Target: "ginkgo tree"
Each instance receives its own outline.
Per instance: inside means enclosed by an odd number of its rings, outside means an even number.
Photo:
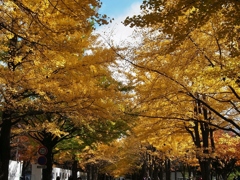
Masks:
[[[95,141],[109,141],[114,138],[118,138],[127,128],[127,120],[121,110],[125,106],[123,98],[126,97],[121,91],[121,87],[118,82],[111,77],[111,73],[107,66],[114,60],[113,52],[110,50],[91,48],[92,52],[90,55],[84,55],[80,60],[78,56],[72,56],[72,59],[59,69],[57,73],[48,74],[45,83],[48,89],[45,89],[48,96],[45,98],[38,98],[34,99],[42,106],[38,106],[38,113],[28,115],[24,117],[21,123],[25,122],[23,130],[28,131],[30,136],[38,141],[48,149],[47,158],[47,168],[43,170],[43,179],[51,179],[53,161],[54,149],[59,142],[78,136],[83,143],[89,145]],[[95,136],[95,139],[91,140],[91,136]],[[79,145],[79,152],[80,150],[83,145]],[[69,147],[68,151],[71,151],[71,147]]]
[[[153,178],[159,177],[161,180],[163,177],[163,173],[165,173],[167,179],[170,179],[172,169],[178,170],[180,164],[183,164],[191,166],[196,166],[196,149],[190,135],[184,130],[184,123],[175,121],[159,120],[158,118],[154,118],[140,117],[140,123],[134,128],[134,132],[136,137],[136,141],[140,142],[142,147],[142,156],[143,170],[142,175],[147,176],[147,175]],[[184,174],[185,172],[183,170],[183,175],[185,178]]]
[[[0,142],[1,146],[0,151],[0,178],[4,180],[8,180],[8,166],[10,155],[10,134],[12,125],[15,124],[32,115],[42,114],[45,112],[55,112],[64,105],[60,103],[60,96],[64,97],[60,87],[68,85],[63,83],[62,79],[54,79],[52,75],[58,74],[60,70],[64,69],[65,65],[72,59],[81,61],[81,58],[84,54],[84,49],[88,47],[88,38],[93,28],[93,23],[103,24],[107,23],[107,17],[98,14],[97,10],[101,5],[99,1],[92,0],[80,1],[73,1],[69,0],[65,1],[16,1],[6,0],[1,3],[1,20],[0,24],[1,30],[1,51],[0,56],[1,64],[0,68],[1,80],[1,129]],[[85,68],[77,69],[80,71],[86,68],[90,68],[88,63]],[[73,93],[69,92],[68,98],[73,97]],[[69,83],[74,83],[74,81],[69,80]],[[64,70],[60,73],[64,76]],[[56,90],[54,94],[50,90]]]
[[[231,33],[227,33],[226,29],[234,26],[234,33],[237,28],[237,23],[224,26],[227,21],[228,16],[224,16],[225,9],[218,5],[218,10],[215,14],[211,14],[209,9],[214,3],[202,1],[198,3],[195,2],[185,8],[183,2],[174,1],[154,1],[144,1],[142,7],[145,11],[141,15],[126,19],[125,24],[130,24],[134,26],[146,27],[141,33],[143,38],[139,47],[118,54],[133,66],[132,78],[135,83],[136,99],[137,104],[136,115],[147,118],[157,118],[162,121],[177,123],[180,121],[185,124],[184,129],[186,128],[191,134],[196,146],[201,149],[201,156],[205,158],[198,158],[202,171],[203,179],[210,179],[210,168],[211,160],[210,155],[214,149],[214,144],[212,143],[213,131],[218,128],[232,131],[239,136],[239,108],[238,61],[238,40]],[[207,19],[201,22],[193,21],[194,17],[193,13],[206,13]],[[234,9],[232,1],[225,4],[227,8]],[[191,23],[196,23],[198,26],[190,26]],[[233,15],[232,17],[236,19],[237,17]],[[208,9],[209,13],[204,11]],[[178,15],[174,14],[175,10]],[[189,131],[190,127],[193,131]]]
[[[233,134],[234,133],[225,132],[220,130],[215,133],[214,137],[215,143],[215,149],[214,154],[215,158],[214,159],[213,165],[212,165],[216,174],[217,178],[218,179],[222,178],[223,179],[228,179],[229,175],[233,172],[234,172],[236,166],[239,166],[240,158],[239,153],[240,137]]]
[[[96,144],[95,150],[88,148],[84,149],[83,153],[79,154],[79,158],[81,159],[81,164],[85,169],[89,177],[93,179],[98,179],[98,175],[109,176],[116,178],[122,176],[131,175],[138,171],[138,168],[140,168],[141,157],[139,156],[139,152],[140,152],[139,148],[136,144],[140,145],[138,141],[129,139],[127,141],[123,140],[126,137],[114,141],[108,144],[100,143]]]
[[[135,180],[150,176],[152,178],[158,178],[163,179],[163,172],[169,172],[181,163],[191,166],[199,166],[195,157],[196,154],[194,145],[189,134],[176,126],[173,126],[169,123],[164,125],[164,123],[157,120],[142,118],[144,119],[137,119],[132,125],[132,130],[127,133],[129,134],[109,144],[97,144],[97,150],[88,149],[85,153],[80,154],[83,164],[91,164],[99,170],[95,172],[104,173],[116,177],[124,176],[125,177],[131,176]],[[170,162],[178,162],[174,165],[170,166]]]
[[[134,26],[147,27],[152,29],[150,32],[152,37],[148,41],[148,49],[144,49],[150,54],[144,53],[147,55],[152,55],[156,60],[150,60],[146,62],[146,58],[142,57],[143,64],[139,64],[140,68],[147,68],[178,83],[184,89],[189,92],[189,96],[196,100],[201,102],[227,124],[230,125],[230,130],[240,129],[235,117],[238,110],[238,103],[239,98],[238,91],[238,63],[237,59],[239,55],[238,32],[238,14],[235,8],[239,2],[231,1],[221,2],[215,6],[216,2],[212,1],[190,2],[192,1],[176,1],[174,4],[172,1],[164,2],[155,0],[153,1],[144,1],[142,6],[143,12],[141,15],[126,19],[125,24]],[[161,71],[156,68],[151,68],[145,64],[158,61],[156,57],[172,57],[177,53],[182,55],[175,59],[174,63],[183,63],[178,66],[193,67],[187,72],[193,72],[186,77],[182,74],[180,75],[175,69],[176,75],[184,78],[180,81],[175,77],[168,74],[167,71]],[[203,100],[201,95],[198,94],[201,88],[213,89],[207,95],[207,99]],[[209,100],[209,96],[213,100],[215,99],[216,106],[212,106],[205,100]],[[214,92],[214,85],[217,90],[221,92],[220,94]],[[202,62],[203,66],[197,69],[197,65]],[[180,60],[185,58],[189,59],[185,63]],[[227,117],[223,115],[226,111],[230,112]],[[187,49],[190,56],[182,56],[186,54]],[[195,67],[191,66],[191,62],[195,63]],[[230,114],[234,116],[233,118],[230,118]],[[177,28],[172,28],[173,24]],[[180,49],[185,46],[185,50]],[[169,72],[173,69],[169,68]],[[239,132],[235,131],[236,135]],[[230,27],[232,30],[228,31]],[[227,14],[231,12],[231,15]],[[188,32],[186,35],[184,32]]]
[[[174,42],[170,51],[174,49],[178,46],[184,41],[189,38],[189,35],[196,30],[204,26],[208,23],[212,21],[214,17],[220,27],[221,28],[215,28],[215,35],[216,40],[222,40],[229,48],[232,55],[239,55],[239,50],[237,49],[236,42],[238,42],[239,36],[239,27],[240,23],[238,19],[240,15],[238,7],[239,7],[239,2],[234,0],[228,0],[220,2],[216,0],[211,1],[205,0],[200,1],[184,0],[171,0],[167,1],[155,0],[144,0],[141,6],[142,13],[131,17],[127,17],[124,22],[125,25],[129,25],[132,27],[136,26],[139,27],[150,27],[157,24],[159,25],[159,31],[163,32],[172,38]],[[214,16],[218,13],[218,17]]]

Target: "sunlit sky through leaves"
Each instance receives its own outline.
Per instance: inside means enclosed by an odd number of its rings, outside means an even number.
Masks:
[[[127,16],[131,16],[135,15],[140,14],[140,5],[142,4],[142,0],[101,0],[102,4],[102,6],[100,10],[99,11],[100,14],[105,14],[109,17],[115,19],[109,25],[97,27],[97,32],[100,33],[103,38],[107,41],[112,43],[116,45],[119,45],[124,44],[131,41],[132,42],[130,37],[133,31],[133,28],[127,27],[122,24],[122,23]],[[123,82],[127,81],[126,80],[126,77],[113,67],[111,67],[112,72],[114,77]],[[126,71],[128,72],[130,70],[126,67],[130,66],[123,61],[122,61],[120,62],[119,63],[119,67],[123,72]]]
[[[140,6],[142,2],[142,0],[101,0],[102,4],[103,3],[101,8],[99,11],[100,14],[105,14],[111,18],[114,18],[114,21],[110,24],[106,26],[97,27],[97,31],[101,33],[101,35],[104,31],[105,36],[111,36],[111,37],[115,42],[117,44],[126,39],[130,36],[133,30],[132,28],[126,27],[122,24],[122,23],[127,16],[131,16],[135,14],[139,14],[140,12]]]

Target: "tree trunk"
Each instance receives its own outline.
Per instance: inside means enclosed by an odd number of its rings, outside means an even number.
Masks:
[[[147,166],[147,160],[145,159],[143,164],[142,167],[142,174],[141,172],[142,176],[142,180],[145,176],[147,178],[148,177]]]
[[[199,162],[201,169],[202,179],[205,180],[211,180],[210,163],[211,164],[210,160],[207,159],[205,160],[202,161],[200,159]]]
[[[48,153],[44,156],[47,158],[46,168],[42,170],[42,174],[43,180],[52,180],[52,171],[53,167],[52,169],[53,163],[53,157],[52,150],[52,146],[51,146],[48,144],[42,144],[48,149]]]
[[[98,167],[95,165],[93,165],[93,174],[92,172],[93,175],[92,180],[98,180]],[[110,178],[111,180],[111,177]]]
[[[8,172],[10,156],[10,150],[11,152],[10,145],[10,141],[11,125],[11,121],[8,119],[7,119],[10,115],[3,112],[3,114],[2,118],[3,118],[2,122],[0,138],[0,146],[1,144],[0,153],[0,180],[8,180]]]
[[[24,180],[26,177],[25,178],[26,175],[26,171],[29,167],[31,163],[30,161],[23,161],[22,168],[22,170],[21,174]]]
[[[166,159],[165,162],[165,168],[166,176],[166,180],[171,180],[171,161],[168,159]]]
[[[202,120],[197,121],[193,121],[194,125],[192,128],[190,128],[186,127],[186,129],[190,134],[197,149],[198,148],[206,156],[202,157],[201,155],[197,155],[197,158],[199,162],[201,170],[202,178],[204,180],[211,180],[211,159],[209,158],[205,158],[211,153],[214,151],[214,144],[213,133],[214,129],[211,129],[211,126],[207,123],[212,120],[212,116],[211,111],[206,108],[201,102],[200,100],[196,100],[195,103],[194,111],[197,119],[199,115],[202,115],[204,119],[207,122],[202,122]],[[196,93],[196,97],[201,100],[205,101],[207,100],[205,95]]]
[[[192,176],[192,170],[191,166],[187,165],[188,173],[189,180]]]
[[[92,180],[92,167],[89,165],[87,165],[87,180]]]
[[[160,166],[159,175],[159,179],[162,180],[163,180],[163,166]]]
[[[140,178],[139,174],[135,173],[132,175],[132,180],[139,180]]]
[[[73,162],[72,169],[72,178],[73,180],[77,180],[77,169],[78,171],[77,167],[78,163],[75,159]]]
[[[153,172],[153,179],[158,180],[158,173],[159,167],[155,161],[154,159],[153,162],[154,166],[152,167],[154,167]]]

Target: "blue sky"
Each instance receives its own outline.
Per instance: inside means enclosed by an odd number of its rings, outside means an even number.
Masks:
[[[124,26],[122,23],[128,15],[129,16],[131,17],[136,14],[140,14],[140,4],[141,6],[143,0],[101,0],[102,4],[102,6],[99,10],[100,15],[101,14],[106,14],[109,18],[114,18],[113,22],[107,25],[98,27],[97,28],[96,32],[106,39],[112,39],[110,40],[114,42],[114,44],[120,44],[127,41],[132,34],[132,33],[134,29],[129,27]]]
[[[121,16],[134,4],[138,3],[142,3],[142,0],[101,0],[102,4],[103,2],[101,9],[99,11],[100,13],[105,14],[106,14],[111,17],[115,18],[119,16]]]

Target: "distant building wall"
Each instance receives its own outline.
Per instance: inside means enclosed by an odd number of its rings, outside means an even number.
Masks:
[[[61,180],[68,180],[68,179],[71,175],[71,170],[58,168],[53,168],[52,175],[52,180],[56,180],[56,179],[59,175],[60,179]]]
[[[11,180],[19,180],[21,176],[22,168],[22,163],[17,161],[14,161],[10,160],[9,163],[9,170],[8,179]]]

